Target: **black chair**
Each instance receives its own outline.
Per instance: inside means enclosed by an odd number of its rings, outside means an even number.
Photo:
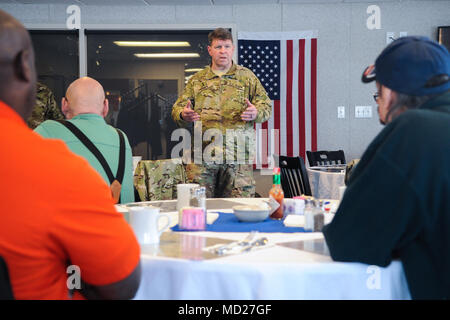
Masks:
[[[13,300],[14,298],[10,281],[8,269],[6,263],[2,257],[0,255],[0,300]]]
[[[302,194],[310,196],[312,195],[308,177],[303,159],[300,157],[293,157],[279,156],[279,164],[281,176],[281,183],[284,194],[286,198],[291,198],[302,195]]]
[[[310,167],[320,166],[341,165],[346,164],[345,156],[343,150],[338,150],[336,151],[306,151],[307,156]]]

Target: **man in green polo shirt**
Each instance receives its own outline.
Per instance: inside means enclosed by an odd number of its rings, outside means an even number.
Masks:
[[[100,83],[93,79],[88,77],[83,77],[73,82],[67,90],[66,96],[62,98],[62,110],[67,120],[78,128],[91,141],[104,157],[112,172],[115,175],[118,169],[119,163],[119,136],[117,130],[106,123],[104,119],[108,112],[108,101],[105,97],[104,90]],[[107,174],[99,161],[89,149],[69,130],[62,124],[53,120],[46,120],[34,130],[44,137],[61,139],[66,143],[70,150],[86,159],[90,164],[103,178],[109,185],[110,183]],[[132,162],[132,151],[126,136],[124,133],[125,147],[125,167],[123,179],[121,184],[120,199],[120,203],[134,202]]]

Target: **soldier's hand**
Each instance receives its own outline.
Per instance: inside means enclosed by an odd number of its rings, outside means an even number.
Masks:
[[[192,109],[190,100],[188,100],[188,102],[182,112],[181,115],[184,121],[191,122],[195,121],[200,120],[200,115],[198,114],[193,110]]]
[[[241,119],[245,121],[252,121],[256,119],[257,113],[257,109],[254,105],[250,103],[248,99],[245,99],[247,106],[246,110],[241,114]]]

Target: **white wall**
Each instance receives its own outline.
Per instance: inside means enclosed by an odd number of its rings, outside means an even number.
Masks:
[[[205,6],[91,6],[81,7],[82,24],[176,24],[200,26],[204,23],[207,27],[234,24],[237,31],[287,31],[318,30],[318,144],[318,149],[344,149],[347,159],[359,158],[372,139],[383,128],[379,125],[372,94],[376,91],[373,84],[363,85],[360,81],[362,71],[367,65],[371,64],[386,44],[386,31],[407,31],[409,35],[418,34],[436,39],[436,27],[442,25],[450,25],[450,1],[400,1],[396,0],[380,1],[337,0],[326,3],[307,1],[300,3],[264,4]],[[66,19],[66,5],[26,5],[0,4],[0,8],[10,13],[26,25],[58,24],[64,28]],[[367,7],[372,4],[377,4],[381,10],[381,30],[368,30],[366,26]],[[354,119],[354,105],[373,105],[374,118],[369,119]],[[346,119],[337,119],[337,105],[346,105]]]

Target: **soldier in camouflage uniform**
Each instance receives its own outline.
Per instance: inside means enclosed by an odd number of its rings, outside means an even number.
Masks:
[[[177,197],[177,184],[184,183],[186,182],[185,171],[181,159],[166,159],[164,160],[148,160],[140,161],[134,173],[134,184],[139,195],[141,201],[167,200],[176,199]]]
[[[51,90],[45,85],[37,81],[36,88],[37,86],[36,102],[31,115],[27,120],[27,125],[32,129],[36,128],[41,123],[46,120],[61,120],[65,118],[56,103],[55,98]]]
[[[255,184],[252,164],[254,149],[254,123],[267,121],[271,113],[271,105],[269,97],[258,79],[251,70],[233,63],[232,56],[234,49],[231,33],[227,29],[218,28],[209,34],[208,38],[209,42],[208,51],[212,59],[212,64],[191,77],[182,94],[175,103],[172,109],[172,117],[180,127],[187,127],[190,122],[195,122],[194,127],[201,127],[202,134],[209,129],[215,129],[222,134],[223,141],[210,148],[211,142],[218,142],[214,139],[202,143],[202,151],[208,150],[213,157],[221,153],[223,161],[213,162],[203,160],[202,164],[190,163],[186,165],[186,171],[187,181],[205,186],[207,197],[253,197],[255,193]],[[231,148],[226,148],[227,132],[231,128],[238,137],[251,137],[250,141],[243,149],[236,140]],[[238,161],[229,162],[230,158]]]

